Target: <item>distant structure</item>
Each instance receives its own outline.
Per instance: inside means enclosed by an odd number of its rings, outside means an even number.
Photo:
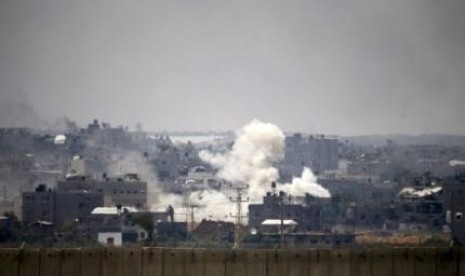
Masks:
[[[78,175],[69,177],[57,183],[57,191],[69,192],[72,191],[84,191],[102,193],[104,197],[104,206],[110,207],[119,205],[128,206],[133,206],[139,208],[145,208],[147,205],[147,182],[141,181],[137,174],[127,174],[121,177],[113,178],[108,177],[104,174],[102,180],[96,180],[86,176],[82,176]]]
[[[281,163],[281,176],[288,181],[293,176],[300,176],[304,167],[309,167],[317,174],[327,170],[334,170],[338,168],[339,156],[338,158],[339,143],[338,139],[324,136],[325,135],[315,135],[305,136],[299,133],[295,133],[294,135],[285,137],[285,148],[284,159]]]
[[[275,193],[269,192],[263,198],[263,204],[250,204],[248,208],[249,213],[248,214],[249,228],[260,232],[266,225],[265,221],[277,220],[281,220],[281,211],[284,220],[288,221],[292,220],[296,223],[294,227],[296,231],[314,231],[320,229],[320,211],[321,207],[317,205],[307,205],[294,203],[292,197],[286,196],[284,198],[281,207],[280,202],[279,195]]]
[[[196,166],[189,169],[187,175],[179,177],[176,181],[179,184],[185,184],[185,187],[190,190],[218,189],[223,185],[222,181],[217,178],[213,170],[209,170],[203,166]]]
[[[117,246],[129,243],[143,242],[151,235],[141,225],[137,224],[137,218],[145,216],[150,219],[147,223],[153,223],[154,220],[162,220],[166,218],[165,213],[153,213],[143,212],[133,207],[119,205],[115,207],[97,207],[92,210],[82,228],[82,232],[97,239],[98,242],[103,245],[113,245]]]
[[[258,243],[275,247],[279,244],[281,248],[288,246],[299,247],[305,246],[324,247],[330,247],[353,244],[355,241],[355,234],[350,231],[331,232],[327,230],[323,231],[321,223],[322,213],[324,206],[330,204],[327,199],[320,199],[307,196],[303,204],[294,203],[293,198],[283,192],[277,193],[274,191],[266,194],[263,200],[263,204],[249,204],[249,229],[251,234],[245,242],[252,243]]]
[[[465,171],[462,171],[457,174],[455,178],[448,181],[444,184],[443,198],[444,196],[444,206],[446,217],[446,221],[451,231],[451,235],[454,240],[457,244],[462,246],[465,245],[465,199]]]
[[[94,208],[103,205],[103,197],[102,193],[81,191],[53,191],[47,188],[45,184],[41,184],[32,192],[24,192],[22,195],[23,206],[22,211],[23,222],[27,225],[33,224],[39,222],[52,225],[56,229],[64,224],[78,222],[87,217]]]
[[[397,201],[397,211],[399,227],[398,230],[412,232],[419,232],[434,231],[438,232],[442,231],[445,221],[442,198],[443,187],[439,186],[433,186],[431,187],[425,187],[419,188],[409,187],[405,188],[399,193]]]

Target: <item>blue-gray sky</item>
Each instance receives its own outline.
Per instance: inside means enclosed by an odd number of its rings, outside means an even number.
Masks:
[[[298,1],[244,0],[183,0],[0,0],[0,123],[4,125],[25,124],[28,118],[17,120],[22,115],[21,102],[29,103],[33,108],[27,116],[51,121],[66,115],[82,124],[96,118],[133,127],[139,121],[146,130],[232,130],[255,118],[275,123],[284,130],[327,133],[343,135],[385,133],[465,133],[465,0],[304,0]]]

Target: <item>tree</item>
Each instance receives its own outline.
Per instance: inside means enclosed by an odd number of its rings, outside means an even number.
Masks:
[[[134,214],[134,216],[132,220],[133,223],[142,227],[148,234],[148,239],[149,241],[153,240],[154,222],[154,218],[152,213],[148,212],[143,212],[145,213]]]
[[[0,222],[0,243],[13,242],[19,241],[21,236],[21,224],[13,212],[4,212],[3,218]]]

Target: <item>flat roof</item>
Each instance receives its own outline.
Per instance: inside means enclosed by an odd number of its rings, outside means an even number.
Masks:
[[[96,214],[105,215],[116,215],[118,214],[118,210],[117,207],[97,207],[92,210],[91,214],[96,215]],[[138,212],[138,211],[139,210],[134,207],[128,207],[125,206],[121,207],[121,212],[124,212],[125,208],[129,213],[133,213]]]
[[[281,220],[279,219],[267,219],[262,222],[261,225],[281,225]],[[283,220],[283,225],[297,225],[298,223],[296,221],[292,220]]]

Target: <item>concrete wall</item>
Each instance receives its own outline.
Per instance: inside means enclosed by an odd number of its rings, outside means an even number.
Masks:
[[[465,249],[433,248],[406,248],[371,250],[345,249],[321,250],[261,250],[197,249],[130,248],[108,247],[94,249],[90,248],[78,249],[0,249],[0,274],[12,276],[25,275],[45,276],[60,275],[70,276],[74,275],[99,276],[113,275],[124,276],[140,276],[145,275],[162,276],[215,275],[228,276],[250,275],[255,276],[316,275],[336,276],[395,275],[419,275],[423,276],[442,275],[465,275]]]

